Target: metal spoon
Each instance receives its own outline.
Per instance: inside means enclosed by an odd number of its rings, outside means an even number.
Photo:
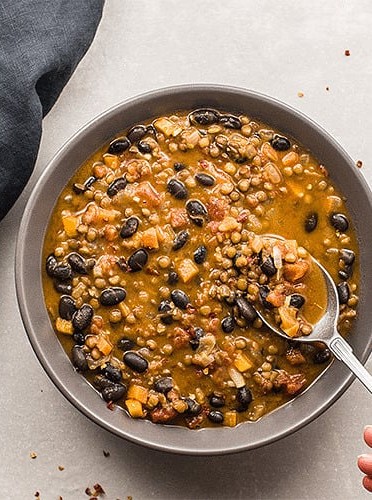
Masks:
[[[312,333],[306,336],[291,338],[282,330],[272,324],[257,307],[256,311],[261,320],[274,332],[284,338],[301,342],[309,342],[320,341],[326,344],[327,346],[337,358],[345,363],[346,365],[368,390],[372,393],[372,376],[364,367],[352,352],[352,348],[338,332],[337,327],[337,322],[339,314],[339,306],[337,290],[332,278],[326,269],[313,257],[311,257],[313,262],[319,267],[323,274],[326,283],[327,293],[327,308],[325,313],[322,317],[313,327]],[[272,235],[267,235],[267,239],[278,239],[283,240],[283,238]]]

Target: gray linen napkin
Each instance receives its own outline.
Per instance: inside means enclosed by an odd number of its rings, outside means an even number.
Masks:
[[[41,120],[50,110],[81,59],[91,44],[101,17],[104,0],[0,0],[0,220],[5,216],[20,194],[30,176],[36,160],[41,134]]]

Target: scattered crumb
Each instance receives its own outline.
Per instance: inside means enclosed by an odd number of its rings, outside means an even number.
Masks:
[[[37,490],[34,495],[38,500],[40,498],[40,494]]]
[[[300,90],[297,94],[299,98],[300,96],[300,98],[304,97],[304,93],[301,91]]]
[[[60,495],[58,500],[63,500],[62,495],[61,497]]]
[[[329,86],[326,86],[325,89],[327,91],[331,90],[330,89]]]
[[[96,500],[98,496],[105,495],[105,492],[101,485],[98,483],[97,483],[93,486],[93,490],[89,487],[88,486],[85,490],[85,494],[90,497],[90,500]]]
[[[108,451],[103,450],[103,455],[106,457],[110,457],[110,452]]]
[[[362,168],[363,164],[364,163],[360,160],[358,160],[356,161],[356,165],[358,168]]]
[[[60,465],[59,464],[58,468],[61,472],[62,471],[66,468],[64,466]]]
[[[350,56],[350,50],[345,50],[344,54],[346,55],[344,56]]]
[[[37,457],[37,453],[35,452],[30,452],[30,458],[32,459],[36,459]]]
[[[127,498],[127,500],[133,500],[133,497],[130,495],[128,495]]]

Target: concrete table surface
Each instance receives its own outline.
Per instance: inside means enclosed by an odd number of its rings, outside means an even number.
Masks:
[[[259,450],[226,457],[196,458],[163,454],[128,443],[99,428],[71,406],[49,381],[35,357],[25,334],[17,307],[13,274],[15,241],[25,203],[33,186],[49,160],[63,143],[88,120],[120,101],[144,91],[173,84],[195,82],[225,83],[253,89],[276,97],[303,111],[333,134],[355,160],[363,160],[362,170],[372,186],[372,165],[370,160],[372,129],[372,86],[371,29],[372,5],[369,0],[272,2],[267,0],[187,0],[107,0],[102,21],[93,44],[55,106],[45,120],[42,142],[34,174],[22,196],[0,226],[1,275],[0,328],[1,364],[0,499],[32,499],[38,491],[42,500],[85,499],[85,488],[99,482],[106,491],[107,499],[201,499],[279,499],[361,499],[370,497],[361,487],[361,475],[356,467],[356,456],[368,450],[362,440],[363,426],[372,422],[371,397],[357,381],[323,416],[292,436]],[[371,357],[366,367],[372,371]],[[111,454],[106,458],[103,449]]]

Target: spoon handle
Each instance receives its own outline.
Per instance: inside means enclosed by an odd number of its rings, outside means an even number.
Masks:
[[[329,343],[329,348],[337,358],[345,363],[348,367],[367,389],[372,393],[372,376],[364,367],[361,363],[352,352],[352,348],[342,337],[337,334],[337,336],[332,338]]]

